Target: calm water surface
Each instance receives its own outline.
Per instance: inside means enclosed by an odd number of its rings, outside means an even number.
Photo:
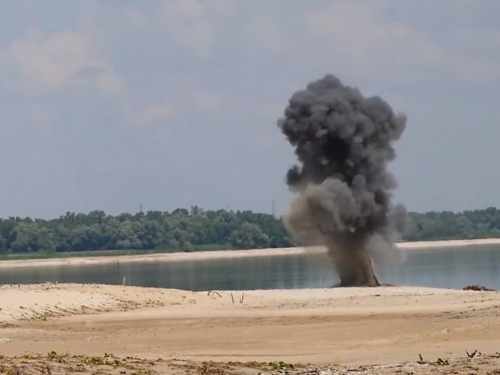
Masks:
[[[176,262],[119,264],[94,266],[13,269],[0,269],[0,284],[13,283],[27,284],[44,282],[121,284],[124,276],[129,285],[173,288],[198,291],[205,290],[236,290],[309,288],[334,285],[338,280],[332,272],[327,256],[317,255],[292,255],[264,257]],[[461,288],[474,283],[500,290],[500,246],[489,246],[484,245],[458,248],[438,248],[430,250],[412,250],[404,263],[396,265],[379,265],[378,275],[382,282],[403,285],[413,285],[450,288]]]

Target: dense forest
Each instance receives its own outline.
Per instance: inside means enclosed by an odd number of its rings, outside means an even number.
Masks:
[[[418,241],[439,240],[462,239],[495,238],[500,238],[500,211],[496,208],[491,207],[486,209],[480,210],[467,211],[456,213],[450,211],[419,213],[409,213],[408,218],[408,222],[404,240],[409,241]]]
[[[293,242],[283,226],[281,219],[268,214],[256,213],[249,211],[230,211],[226,210],[206,211],[198,207],[188,209],[178,209],[172,212],[149,211],[145,213],[123,214],[117,216],[107,215],[101,211],[94,211],[87,214],[67,213],[59,218],[48,220],[25,218],[0,219],[0,253],[59,253],[105,250],[170,251],[193,251],[217,249],[243,249],[294,246]],[[467,211],[459,213],[447,212],[409,213],[407,231],[402,240],[414,241],[500,237],[500,210],[489,208],[484,210]]]

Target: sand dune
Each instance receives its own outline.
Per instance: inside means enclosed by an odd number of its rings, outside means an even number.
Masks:
[[[140,255],[118,256],[80,257],[24,260],[8,260],[0,261],[0,268],[52,267],[57,266],[72,266],[95,265],[140,262],[168,262],[194,260],[201,260],[266,256],[281,256],[289,254],[318,253],[323,253],[325,250],[321,247],[316,247],[306,248],[299,247],[295,248],[277,248],[233,251],[213,251],[186,253],[169,253]],[[478,239],[476,240],[431,241],[427,242],[408,242],[397,244],[401,249],[410,251],[431,249],[439,247],[448,247],[452,248],[479,245],[496,245],[500,244],[500,239]]]

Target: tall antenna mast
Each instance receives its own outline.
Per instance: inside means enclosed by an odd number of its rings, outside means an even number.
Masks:
[[[275,216],[275,210],[274,199],[272,199],[272,214],[274,218]]]
[[[139,206],[140,210],[140,213],[143,213],[142,203],[140,203],[140,208]]]

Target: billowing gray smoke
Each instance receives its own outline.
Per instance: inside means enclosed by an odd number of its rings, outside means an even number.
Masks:
[[[288,186],[298,195],[284,219],[286,227],[297,240],[304,245],[326,245],[341,280],[341,286],[376,286],[380,285],[373,270],[372,259],[378,255],[397,251],[395,241],[403,231],[406,218],[406,209],[401,205],[391,205],[391,192],[396,186],[396,180],[387,170],[387,164],[396,157],[392,143],[400,138],[406,126],[406,116],[395,114],[390,106],[380,97],[364,97],[358,89],[343,85],[339,78],[327,74],[323,79],[310,83],[307,88],[293,94],[283,117],[277,123],[295,150],[301,166],[295,166],[289,170],[286,178]]]

